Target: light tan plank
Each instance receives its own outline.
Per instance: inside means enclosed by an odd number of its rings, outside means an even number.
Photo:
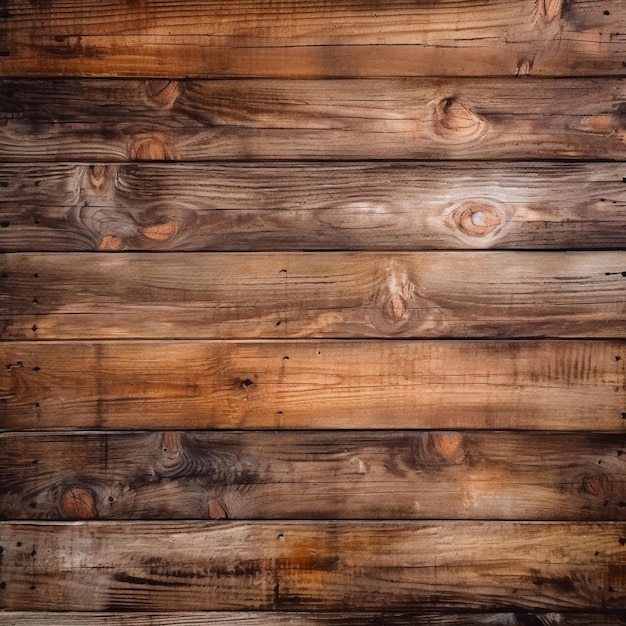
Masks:
[[[210,428],[312,428],[331,429],[354,428],[502,428],[506,429],[623,431],[626,426],[625,343],[621,341],[524,341],[506,342],[454,341],[397,341],[387,342],[376,341],[243,343],[220,342],[198,343],[96,343],[20,342],[0,344],[0,428],[8,429],[85,428],[205,429]]]
[[[235,0],[230,2],[178,0],[137,5],[117,0],[103,4],[93,0],[77,5],[69,0],[49,4],[10,0],[3,3],[3,32],[0,40],[3,75],[198,76],[310,76],[451,75],[621,75],[626,47],[624,36],[619,31],[626,18],[625,6],[618,0],[606,0],[599,4],[590,0],[551,0],[427,1],[418,3],[396,0],[381,3],[368,0],[329,2],[318,0],[276,2]]]
[[[626,520],[626,435],[434,431],[417,431],[222,433],[169,431],[144,433],[79,433],[75,434],[7,433],[0,436],[0,519],[12,519],[374,519],[615,520]]]
[[[623,104],[626,99],[625,79],[458,79],[296,80],[151,81],[139,80],[60,80],[56,81],[0,80],[0,114],[4,119],[0,129],[0,152],[3,160],[23,162],[44,161],[221,160],[454,159],[542,159],[626,159]]]
[[[622,164],[553,163],[485,164],[426,163],[314,163],[212,164],[144,163],[139,165],[37,164],[0,164],[0,250],[11,251],[158,250],[219,251],[298,250],[398,250],[496,248],[570,249],[626,247],[626,170]]]
[[[154,253],[112,255],[40,253],[4,254],[0,259],[0,305],[6,313],[0,317],[3,339],[166,339],[338,337],[344,338],[391,337],[505,338],[516,337],[626,337],[626,251],[610,252],[469,252],[373,253],[173,253],[156,257]]]
[[[247,611],[243,612],[223,611],[189,613],[80,613],[6,612],[0,615],[5,626],[100,626],[104,624],[115,626],[202,626],[207,624],[221,626],[368,626],[453,626],[554,626],[623,626],[626,622],[626,615],[620,611],[589,613],[530,613],[521,611],[504,613],[450,613],[406,611],[354,612],[323,612]]]
[[[0,607],[11,610],[110,610],[174,611],[258,609],[338,610],[455,608],[498,611],[514,604],[518,609],[583,610],[622,608],[626,600],[626,524],[620,523],[415,522],[298,522],[254,523],[217,522],[145,523],[4,523],[0,527],[0,542],[4,549],[0,572]]]

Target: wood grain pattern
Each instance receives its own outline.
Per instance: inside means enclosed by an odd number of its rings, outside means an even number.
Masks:
[[[109,433],[6,433],[0,436],[3,454],[0,460],[0,519],[92,519],[363,519],[626,520],[626,435],[579,433],[523,433],[442,431],[292,432],[218,433],[202,431],[183,432]]]
[[[396,0],[381,3],[370,0],[347,1],[295,0],[280,2],[235,0],[230,2],[179,0],[138,5],[118,0],[103,5],[95,0],[76,5],[68,0],[51,4],[6,0],[3,5],[2,68],[3,75],[57,76],[78,75],[122,76],[276,76],[301,77],[408,75],[560,75],[624,74],[625,37],[620,31],[626,17],[624,6],[619,0],[604,0],[601,4],[590,0],[551,0],[427,1],[418,3]]]
[[[139,80],[0,80],[0,153],[3,161],[54,161],[249,160],[444,159],[481,160],[565,159],[626,160],[625,125],[626,80],[622,79],[580,79],[510,80],[454,78],[448,79],[163,81]]]
[[[265,342],[254,343],[210,342],[139,343],[118,342],[11,342],[0,345],[0,427],[4,429],[85,428],[159,429],[272,428],[441,428],[623,431],[626,427],[625,343],[621,341],[417,341],[353,341]]]
[[[609,252],[428,252],[406,253],[173,253],[156,257],[154,253],[130,253],[122,255],[39,253],[11,253],[0,257],[0,304],[6,312],[0,318],[3,339],[169,339],[250,338],[477,337],[626,337],[626,251]]]
[[[182,613],[84,613],[3,612],[2,616],[7,626],[101,626],[105,624],[109,626],[255,626],[404,626],[556,626],[623,626],[626,622],[626,614],[622,611],[607,611],[592,613],[557,613],[553,612],[531,613],[522,611],[503,613],[484,613],[470,612],[454,613],[406,611],[354,612],[332,612],[274,611],[270,612],[256,611],[216,611],[212,612]]]
[[[626,248],[626,186],[623,181],[626,170],[622,163],[536,163],[494,164],[378,162],[366,163],[291,163],[217,164],[147,163],[123,165],[54,164],[0,164],[0,251],[173,250],[202,251],[470,249],[474,248],[543,249]]]
[[[0,567],[0,607],[11,610],[107,610],[174,611],[258,609],[339,610],[430,608],[489,610],[621,609],[626,601],[626,527],[625,523],[413,522],[227,522],[106,523],[2,523],[0,529],[3,558]]]

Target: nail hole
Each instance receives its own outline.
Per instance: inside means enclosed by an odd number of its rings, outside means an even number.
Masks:
[[[251,379],[247,378],[245,380],[241,381],[241,385],[243,388],[247,388],[251,387],[254,383]]]
[[[615,361],[618,362],[621,360],[621,356],[620,355],[616,355],[615,357]]]
[[[34,273],[33,276],[33,278],[37,278],[35,279],[39,278],[39,277],[38,273]]]
[[[38,328],[36,324],[32,326],[31,330],[34,332],[35,332],[39,329]]]
[[[283,360],[289,360],[289,356],[285,356],[284,355]]]
[[[10,226],[10,222],[8,221],[2,221],[1,223],[0,221],[0,225],[2,228],[6,228]]]
[[[609,16],[610,15],[610,11],[608,10],[604,10],[604,12],[603,12],[605,16]]]
[[[39,372],[41,368],[38,366],[36,366],[31,369],[35,372]]]
[[[41,403],[37,402],[34,404],[34,408],[40,408],[40,404]]]
[[[280,326],[282,322],[280,321],[281,320],[277,321],[275,325],[276,327]]]

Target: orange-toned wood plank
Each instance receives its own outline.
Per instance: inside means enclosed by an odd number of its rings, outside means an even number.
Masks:
[[[357,428],[503,428],[510,429],[623,431],[626,426],[625,350],[623,341],[465,341],[263,342],[259,343],[207,342],[140,343],[114,342],[65,343],[55,342],[20,342],[0,344],[0,427],[4,429],[85,428],[193,428],[328,429]]]
[[[262,0],[203,1],[179,0],[135,5],[121,0],[104,3],[93,0],[77,4],[68,0],[47,4],[16,0],[6,0],[2,6],[3,29],[0,44],[1,74],[16,76],[192,76],[327,77],[398,75],[496,75],[513,76],[622,75],[626,42],[620,30],[626,18],[625,6],[618,0],[605,0],[601,3],[590,0],[487,0],[430,0],[417,3],[404,0],[393,0],[382,3],[369,0],[291,0],[278,3]]]

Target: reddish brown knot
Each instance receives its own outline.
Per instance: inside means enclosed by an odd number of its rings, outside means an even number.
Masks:
[[[208,519],[227,519],[228,515],[222,503],[215,499],[211,499],[208,503]]]
[[[606,488],[607,480],[606,476],[601,474],[597,474],[593,475],[585,475],[583,479],[583,487],[586,492],[592,495],[597,496],[603,494]]]
[[[177,226],[175,222],[171,221],[154,224],[143,227],[141,231],[145,238],[158,242],[164,242],[172,238],[177,233]]]
[[[146,90],[149,100],[160,107],[165,108],[171,108],[182,93],[182,88],[180,82],[174,80],[160,79],[146,81]]]
[[[99,241],[97,245],[97,251],[117,251],[121,250],[124,246],[124,241],[120,238],[114,235],[104,235]]]
[[[131,142],[129,149],[129,158],[132,160],[146,161],[153,160],[160,161],[177,159],[176,153],[168,142],[164,138],[156,136],[136,136]]]
[[[503,223],[503,216],[497,207],[489,203],[482,201],[469,201],[460,205],[452,212],[451,217],[453,225],[465,234],[474,237],[483,237],[497,230]]]
[[[396,294],[391,296],[387,301],[384,308],[384,314],[387,319],[392,322],[399,322],[404,319],[407,309],[407,301],[400,295]]]
[[[94,496],[88,491],[82,488],[76,487],[69,487],[64,492],[61,499],[61,508],[64,514],[67,518],[80,520],[97,518],[98,515]]]
[[[447,97],[435,104],[434,119],[434,130],[436,134],[444,138],[452,140],[465,140],[477,137],[484,133],[486,127],[486,123],[482,118],[472,111],[470,105],[454,97]]]
[[[104,192],[106,190],[108,177],[107,176],[107,166],[99,164],[95,165],[91,165],[88,170],[89,183],[91,187],[95,192],[100,193]]]

